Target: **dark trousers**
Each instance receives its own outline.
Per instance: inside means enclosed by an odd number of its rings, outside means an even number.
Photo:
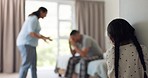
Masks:
[[[80,62],[80,69],[79,78],[88,78],[89,77],[87,73],[87,67],[89,62],[95,60],[104,58],[102,56],[98,56],[86,57],[74,56],[76,57],[71,57],[69,60],[67,68],[65,75],[66,78],[72,78],[72,76],[74,72],[76,64]]]

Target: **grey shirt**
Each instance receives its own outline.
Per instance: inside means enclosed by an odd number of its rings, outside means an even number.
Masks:
[[[87,48],[89,48],[89,50],[87,54],[87,56],[91,57],[92,56],[97,56],[95,55],[103,57],[103,53],[102,50],[94,39],[86,35],[81,35],[83,36],[82,39],[81,43],[77,43],[77,47],[82,50],[82,49]]]

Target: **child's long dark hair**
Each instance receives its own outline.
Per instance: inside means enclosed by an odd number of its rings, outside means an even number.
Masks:
[[[146,65],[145,65],[143,52],[141,47],[134,33],[135,30],[126,20],[122,19],[114,19],[114,20],[110,22],[107,29],[109,37],[110,37],[113,42],[115,46],[115,58],[114,62],[115,74],[115,78],[118,78],[118,74],[119,68],[118,69],[119,65],[120,51],[120,49],[119,48],[122,43],[127,42],[133,42],[133,43],[135,46],[139,56],[141,63],[143,67],[144,71],[146,71]],[[144,74],[144,78],[147,78],[146,72]]]
[[[38,10],[30,14],[29,16],[36,15],[39,19],[40,15],[41,10],[43,12],[47,12],[47,9],[44,7],[40,7]]]

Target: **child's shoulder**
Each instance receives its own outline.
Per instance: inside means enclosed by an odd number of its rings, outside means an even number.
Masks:
[[[111,46],[108,50],[107,48],[106,54],[112,53],[114,50],[114,46]]]
[[[141,44],[142,49],[143,48],[148,48],[146,46]]]
[[[148,51],[147,47],[145,45],[141,45],[142,50],[144,51]]]

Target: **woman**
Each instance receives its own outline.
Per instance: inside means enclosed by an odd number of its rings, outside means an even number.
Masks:
[[[140,45],[134,33],[135,30],[126,20],[122,19],[116,19],[112,21],[111,21],[108,26],[107,31],[108,31],[108,35],[110,39],[113,43],[114,46],[110,49],[107,52],[107,60],[108,74],[109,78],[147,78],[148,68],[148,53],[147,49],[144,45]]]
[[[21,64],[19,75],[20,75],[19,78],[26,78],[27,74],[29,68],[31,68],[31,72],[32,78],[37,78],[37,74],[36,73],[37,69],[36,66],[37,58],[36,51],[36,47],[38,44],[38,39],[43,39],[44,41],[49,40],[51,41],[52,40],[48,37],[46,37],[40,34],[39,33],[41,29],[38,19],[40,18],[44,18],[45,17],[47,13],[47,9],[43,7],[40,7],[38,10],[29,15],[27,21],[26,19],[19,34],[17,40],[17,45],[20,51],[22,59],[22,66]]]

